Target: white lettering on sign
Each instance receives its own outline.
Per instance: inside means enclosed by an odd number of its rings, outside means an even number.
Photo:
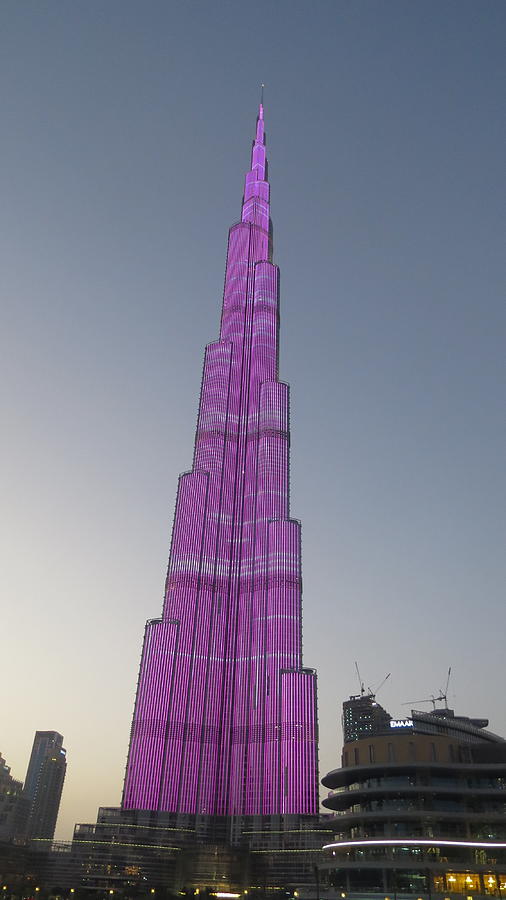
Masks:
[[[412,719],[408,718],[407,719],[397,720],[390,720],[390,728],[412,728],[414,723]]]

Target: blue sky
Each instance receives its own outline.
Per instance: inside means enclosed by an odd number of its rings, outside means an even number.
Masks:
[[[267,83],[265,101],[275,247],[282,285],[281,376],[292,385],[292,514],[303,521],[305,663],[318,668],[322,773],[337,764],[341,746],[340,703],[356,689],[355,659],[368,686],[393,673],[378,698],[394,713],[404,714],[403,702],[437,693],[451,664],[450,702],[462,714],[489,716],[492,729],[505,734],[505,368],[503,110],[505,6],[498,2],[227,2],[89,1],[4,3],[0,9],[0,63],[2,142],[0,242],[2,318],[2,632],[3,728],[0,749],[16,776],[23,779],[35,728],[62,731],[70,762],[58,833],[69,837],[74,822],[94,820],[97,806],[119,803],[144,622],[159,615],[178,473],[190,466],[203,348],[218,332],[227,229],[238,217],[261,80]]]

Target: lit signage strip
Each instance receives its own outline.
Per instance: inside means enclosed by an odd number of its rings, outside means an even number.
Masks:
[[[436,839],[431,840],[427,839],[394,839],[376,840],[373,839],[369,840],[338,842],[325,845],[322,849],[349,848],[367,846],[443,846],[475,848],[506,848],[506,842],[477,842]]]
[[[414,726],[413,720],[409,718],[405,718],[407,719],[397,720],[394,719],[390,720],[390,728],[413,728]]]

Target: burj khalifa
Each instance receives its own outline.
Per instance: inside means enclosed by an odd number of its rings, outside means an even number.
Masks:
[[[272,233],[263,108],[260,104],[239,222],[230,227],[219,338],[206,347],[192,467],[179,481],[162,617],[148,621],[143,644],[121,808],[215,816],[309,814],[317,813],[317,725],[315,672],[302,666],[301,525],[290,516],[289,463],[290,441],[289,386],[278,378],[279,312],[279,271],[272,261]]]

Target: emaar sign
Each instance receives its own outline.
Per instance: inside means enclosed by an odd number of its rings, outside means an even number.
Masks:
[[[395,719],[390,720],[390,728],[413,728],[414,724],[412,719],[407,718],[400,720],[393,720]]]

